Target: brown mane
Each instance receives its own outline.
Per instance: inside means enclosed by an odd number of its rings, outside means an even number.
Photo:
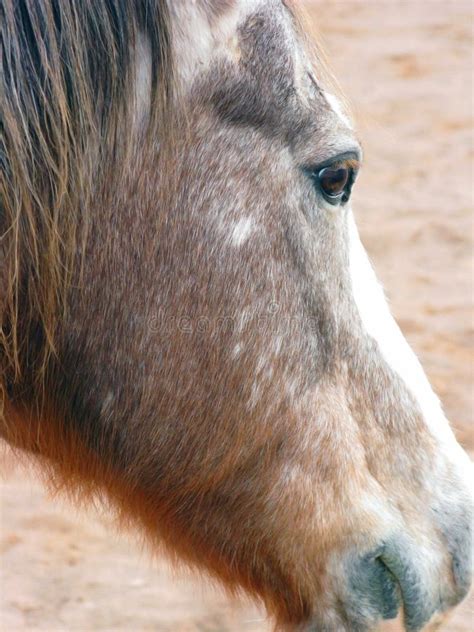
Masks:
[[[1,7],[1,47],[3,80],[0,98],[0,157],[1,161],[0,192],[0,392],[23,373],[21,350],[25,348],[27,333],[33,325],[41,330],[44,346],[36,373],[39,378],[43,367],[54,346],[54,332],[65,305],[65,292],[71,280],[73,258],[77,250],[84,247],[87,224],[87,199],[106,173],[99,167],[118,160],[128,151],[127,110],[135,68],[133,54],[137,34],[142,32],[150,43],[152,63],[150,135],[155,131],[171,85],[170,37],[167,4],[164,0],[107,0],[100,3],[78,0],[72,3],[55,0],[5,0]]]

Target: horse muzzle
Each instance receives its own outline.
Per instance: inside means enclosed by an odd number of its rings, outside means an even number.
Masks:
[[[435,615],[448,611],[465,598],[469,591],[472,579],[471,542],[471,520],[466,516],[463,525],[458,523],[451,533],[442,536],[446,548],[441,552],[440,548],[421,547],[408,537],[396,537],[384,543],[375,550],[360,557],[350,556],[346,559],[347,582],[346,594],[340,601],[341,619],[348,622],[348,630],[364,632],[374,629],[382,620],[393,619],[402,611],[406,632],[416,632],[423,629]],[[323,625],[320,630],[333,629]]]
[[[373,622],[395,618],[402,608],[405,627],[408,632],[415,632],[422,629],[436,614],[444,612],[457,605],[468,594],[472,578],[471,560],[463,544],[460,553],[450,559],[450,568],[446,570],[446,564],[434,564],[431,570],[426,563],[429,558],[435,557],[428,551],[418,551],[404,537],[383,545],[375,551],[352,562],[349,573],[350,596],[345,605],[346,615],[353,624],[351,630],[371,630]],[[424,555],[424,564],[418,566],[417,559],[420,555]]]
[[[394,619],[401,613],[406,632],[419,632],[434,619],[456,606],[468,594],[472,580],[472,507],[462,504],[451,510],[449,523],[444,515],[428,533],[422,529],[394,533],[378,546],[361,555],[360,548],[335,556],[328,566],[328,593],[332,593],[331,604],[321,605],[319,612],[309,626],[302,628],[306,632],[374,632],[383,620]]]

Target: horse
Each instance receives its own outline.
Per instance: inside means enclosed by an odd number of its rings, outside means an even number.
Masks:
[[[358,234],[350,201],[363,155],[347,111],[337,95],[320,51],[310,43],[290,0],[2,0],[0,34],[2,43],[0,261],[0,427],[3,440],[41,467],[53,484],[83,503],[102,499],[158,549],[216,579],[231,592],[243,591],[262,603],[279,630],[369,631],[402,611],[406,631],[415,632],[466,597],[471,581],[470,547],[472,511],[469,459],[458,444],[418,361],[394,320]]]

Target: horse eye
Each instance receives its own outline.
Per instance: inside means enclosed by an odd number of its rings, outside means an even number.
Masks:
[[[323,193],[330,198],[337,198],[342,195],[349,180],[350,173],[349,169],[342,167],[333,168],[331,167],[327,167],[318,172],[318,177],[319,183]]]
[[[326,201],[335,206],[339,204],[344,204],[349,200],[352,188],[358,168],[358,161],[349,159],[339,159],[321,169],[313,171],[312,176],[318,189]]]

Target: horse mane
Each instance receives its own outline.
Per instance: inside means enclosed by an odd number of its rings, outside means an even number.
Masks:
[[[128,114],[133,95],[137,36],[146,38],[151,51],[151,104],[148,130],[152,133],[162,116],[171,84],[170,24],[166,0],[74,0],[3,0],[0,7],[0,32],[2,81],[0,87],[0,327],[0,405],[8,384],[19,379],[24,371],[22,356],[32,326],[40,329],[44,340],[42,358],[34,370],[40,375],[54,346],[55,329],[64,312],[66,291],[72,280],[73,262],[84,247],[87,223],[88,199],[97,183],[111,171],[111,161],[125,155],[130,139]]]

